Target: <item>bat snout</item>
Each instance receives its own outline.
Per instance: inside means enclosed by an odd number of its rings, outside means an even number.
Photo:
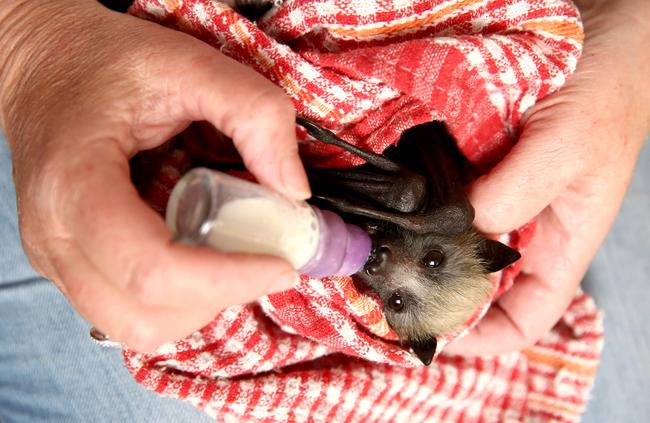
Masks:
[[[374,276],[380,273],[383,269],[391,256],[391,250],[387,245],[383,245],[372,248],[370,257],[366,263],[364,267],[365,273],[369,276]]]

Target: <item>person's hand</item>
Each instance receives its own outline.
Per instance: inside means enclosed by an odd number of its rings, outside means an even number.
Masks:
[[[286,261],[268,256],[229,254],[173,243],[163,220],[142,202],[130,181],[128,159],[138,152],[161,144],[194,121],[208,121],[232,138],[246,165],[261,183],[294,198],[308,198],[310,190],[297,151],[293,105],[280,89],[246,67],[227,58],[217,50],[189,36],[151,23],[109,11],[91,0],[30,1],[0,1],[0,118],[12,151],[22,239],[28,256],[35,269],[53,281],[82,315],[112,339],[142,351],[150,351],[162,343],[183,337],[209,322],[225,306],[248,302],[268,293],[289,288],[298,282],[298,276]]]
[[[448,347],[449,352],[470,355],[490,355],[521,349],[531,345],[548,332],[566,310],[586,270],[614,220],[631,177],[636,160],[650,126],[650,12],[645,1],[624,0],[601,3],[582,9],[586,33],[586,44],[576,72],[562,89],[534,106],[524,117],[519,141],[508,156],[488,175],[477,181],[469,196],[476,210],[476,225],[486,233],[503,233],[518,227],[537,215],[537,232],[528,249],[522,269],[513,287],[493,305],[478,326],[465,337]]]

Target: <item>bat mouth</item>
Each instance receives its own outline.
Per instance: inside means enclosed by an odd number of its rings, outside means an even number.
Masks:
[[[366,275],[371,277],[375,276],[382,271],[391,254],[389,246],[383,245],[378,245],[374,242],[369,256],[369,257],[364,266],[363,271]]]

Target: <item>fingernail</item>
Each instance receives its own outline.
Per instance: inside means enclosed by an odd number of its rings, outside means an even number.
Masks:
[[[288,195],[296,199],[306,199],[310,197],[311,193],[304,169],[298,156],[297,153],[291,153],[284,157],[281,166],[282,182]]]
[[[91,338],[98,342],[102,342],[110,340],[110,337],[99,330],[95,327],[91,327],[89,334]]]
[[[290,271],[281,275],[281,276],[277,278],[273,285],[274,288],[278,291],[282,291],[294,288],[300,283],[300,275],[294,271]]]
[[[91,338],[100,345],[106,347],[123,347],[123,345],[118,342],[113,340],[107,335],[96,328],[92,327],[89,334]]]

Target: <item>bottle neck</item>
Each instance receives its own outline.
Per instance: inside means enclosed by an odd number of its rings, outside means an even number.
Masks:
[[[312,206],[317,217],[319,225],[319,242],[316,253],[307,263],[297,271],[315,278],[320,278],[328,276],[349,276],[359,271],[364,265],[369,257],[372,246],[372,242],[369,235],[358,226],[345,223],[340,216],[330,211],[317,209],[319,208]]]

